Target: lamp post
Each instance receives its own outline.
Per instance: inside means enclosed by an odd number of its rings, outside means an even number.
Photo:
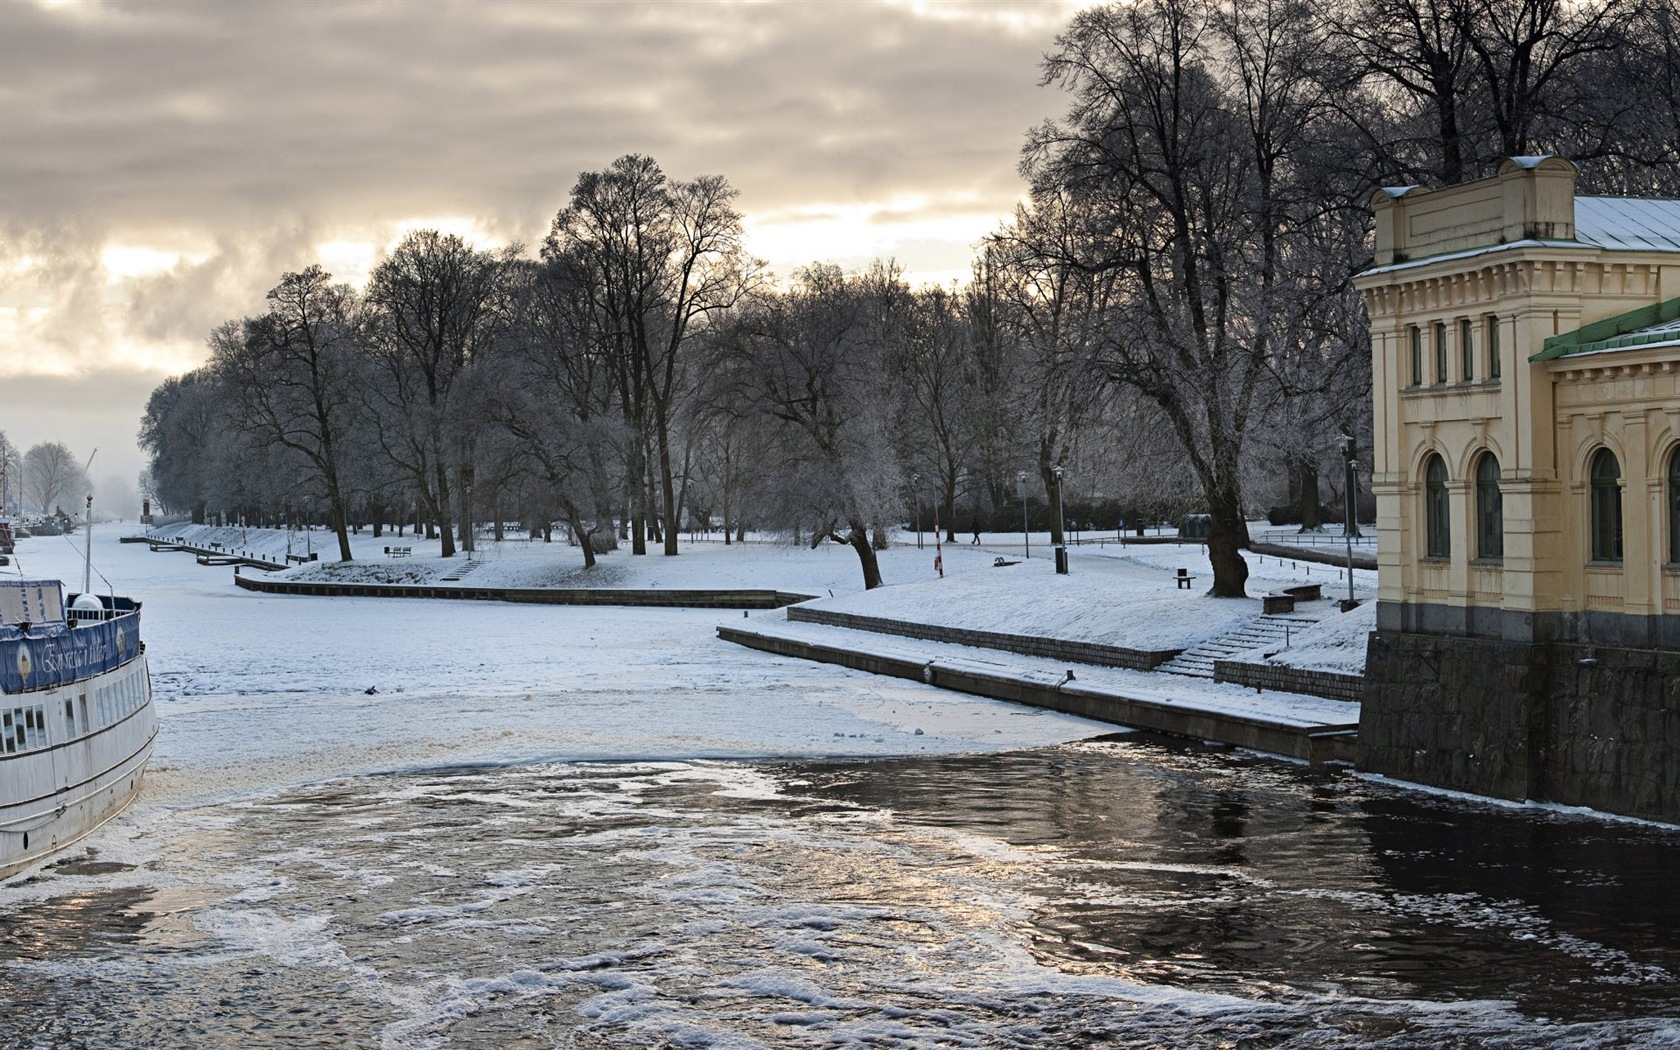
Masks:
[[[936,498],[932,503],[936,556],[934,560],[934,567],[940,578],[944,578],[942,555],[942,540],[940,530],[939,504]]]
[[[1018,491],[1021,499],[1023,514],[1023,525],[1024,557],[1030,560],[1030,534],[1027,507],[1027,473],[1021,470],[1018,474]]]
[[[1059,464],[1052,468],[1056,480],[1057,512],[1057,523],[1061,540],[1056,549],[1055,560],[1057,574],[1068,574],[1069,570],[1066,546],[1066,531],[1062,492],[1064,472],[1064,467]]]
[[[1340,441],[1346,467],[1346,476],[1344,484],[1344,537],[1347,555],[1348,598],[1344,604],[1344,611],[1351,610],[1357,603],[1354,592],[1353,538],[1355,526],[1356,503],[1354,487],[1356,482],[1356,466],[1354,438],[1350,435],[1342,435]]]
[[[915,501],[915,505],[917,540],[918,549],[924,549],[920,500],[919,474],[913,473],[912,478],[913,497]]]

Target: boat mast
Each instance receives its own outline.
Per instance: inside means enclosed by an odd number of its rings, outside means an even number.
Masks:
[[[86,507],[84,521],[84,585],[80,594],[91,594],[91,546],[93,494],[90,490],[86,496]],[[95,447],[84,467],[83,476],[91,491],[91,482],[88,473],[92,460],[98,454]]]
[[[81,594],[91,594],[91,545],[93,496],[90,492],[86,498],[86,509],[84,529],[85,533],[84,554],[84,584]]]

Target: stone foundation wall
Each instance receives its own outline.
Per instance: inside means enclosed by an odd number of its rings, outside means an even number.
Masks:
[[[1537,644],[1377,631],[1369,642],[1359,744],[1358,768],[1410,781],[1510,799],[1546,801],[1668,821],[1680,821],[1680,652],[1614,648],[1565,643]]]

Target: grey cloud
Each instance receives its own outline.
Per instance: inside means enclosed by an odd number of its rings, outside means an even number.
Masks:
[[[122,338],[173,344],[190,356],[218,321],[256,311],[282,272],[309,265],[312,244],[350,228],[364,235],[408,219],[466,217],[500,240],[538,243],[580,171],[600,169],[625,152],[649,153],[675,178],[720,173],[738,187],[743,211],[766,213],[810,204],[883,203],[900,194],[927,198],[923,218],[991,209],[1002,220],[1022,190],[1014,168],[1025,131],[1061,106],[1056,92],[1036,87],[1040,58],[1073,8],[1050,2],[913,6],[852,3],[327,3],[249,0],[238,3],[0,4],[0,276],[24,254],[37,262],[27,278],[0,286],[0,306],[46,307],[23,328],[26,344],[0,345],[0,374],[26,370],[29,355],[52,355],[57,370],[95,368]],[[99,248],[109,237],[145,244],[132,231],[173,231],[176,247],[199,245],[210,257],[125,284],[114,302],[104,281]],[[90,382],[78,396],[127,396],[119,411],[139,418],[132,385]],[[909,243],[896,255],[932,258],[941,245]],[[1003,24],[1011,11],[1027,16],[1024,29]],[[835,257],[814,243],[809,258]]]

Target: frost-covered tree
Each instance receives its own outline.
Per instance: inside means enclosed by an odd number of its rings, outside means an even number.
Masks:
[[[758,281],[758,265],[743,252],[736,192],[722,176],[708,175],[690,181],[670,180],[650,157],[632,154],[620,158],[603,171],[580,174],[567,205],[555,218],[543,247],[544,262],[573,270],[577,284],[587,289],[593,337],[609,369],[619,411],[636,436],[628,448],[625,473],[632,518],[632,552],[645,553],[649,520],[657,515],[665,555],[676,555],[680,515],[677,425],[698,369],[691,361],[702,327],[735,304]]]
[[[837,267],[817,265],[799,271],[786,294],[760,296],[741,311],[731,332],[729,368],[746,401],[777,427],[778,479],[762,512],[766,521],[815,546],[827,541],[848,544],[858,555],[866,589],[880,586],[882,580],[872,538],[898,516],[904,504],[891,438],[891,406],[879,393],[883,368],[890,355],[878,309],[896,279],[882,267],[863,277],[846,277]]]
[[[360,384],[366,370],[356,331],[356,300],[349,286],[332,284],[331,275],[317,265],[286,275],[267,295],[270,310],[258,317],[224,325],[211,335],[212,362],[235,409],[235,425],[245,433],[297,452],[323,493],[342,562],[353,560],[348,537],[347,501],[343,481],[344,456],[356,415]]]
[[[44,442],[31,447],[22,458],[25,500],[44,514],[50,515],[62,510],[63,502],[76,500],[88,491],[88,483],[81,464],[67,445],[62,442]],[[73,506],[67,513],[75,513],[80,507]]]

